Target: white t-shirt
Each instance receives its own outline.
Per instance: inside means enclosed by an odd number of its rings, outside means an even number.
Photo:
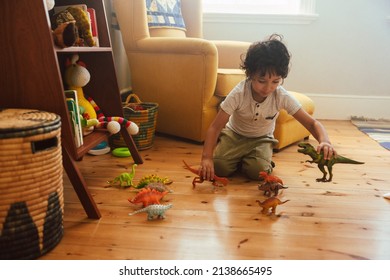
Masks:
[[[221,109],[231,116],[226,126],[235,132],[243,136],[253,138],[253,137],[268,136],[273,137],[273,133],[275,128],[275,123],[281,109],[285,109],[289,115],[293,115],[302,107],[298,100],[284,89],[282,86],[278,86],[274,93],[270,95],[261,103],[254,100],[252,96],[251,85],[251,80],[243,80],[232,90],[221,104]]]

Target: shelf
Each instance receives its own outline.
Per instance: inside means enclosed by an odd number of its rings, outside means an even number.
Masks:
[[[107,141],[108,140],[109,132],[105,130],[103,131],[95,131],[88,135],[83,137],[84,144],[81,146],[77,148],[77,152],[76,159],[80,159],[81,158],[90,150],[96,146],[103,141]]]
[[[61,49],[57,47],[55,47],[55,51],[59,53],[80,53],[85,52],[83,53],[96,52],[112,52],[112,48],[110,47],[70,47]]]

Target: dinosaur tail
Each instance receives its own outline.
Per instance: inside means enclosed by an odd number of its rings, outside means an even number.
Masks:
[[[280,204],[283,204],[291,200],[288,200],[290,199],[283,201],[280,202]]]
[[[335,158],[336,162],[336,163],[353,164],[364,164],[364,162],[361,162],[350,159],[339,155]]]
[[[145,208],[141,208],[141,209],[135,211],[128,214],[129,216],[137,214],[143,212],[147,211],[146,210]]]

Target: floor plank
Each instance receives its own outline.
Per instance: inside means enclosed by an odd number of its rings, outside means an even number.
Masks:
[[[276,166],[274,174],[282,178],[288,188],[280,196],[291,201],[277,207],[275,216],[263,215],[255,201],[266,199],[257,188],[257,182],[248,180],[239,174],[231,176],[229,186],[217,188],[215,193],[210,182],[205,182],[192,189],[193,174],[183,168],[182,159],[195,166],[199,163],[202,146],[192,142],[164,136],[157,136],[153,148],[140,152],[145,163],[136,167],[135,184],[143,176],[154,174],[173,180],[170,188],[174,191],[163,198],[162,203],[173,203],[173,208],[167,211],[165,220],[147,221],[145,212],[130,216],[127,214],[141,207],[129,203],[127,199],[135,196],[135,190],[109,187],[107,182],[123,172],[129,172],[133,163],[130,158],[115,158],[110,155],[96,156],[85,156],[83,160],[77,163],[102,214],[100,221],[88,219],[66,175],[64,175],[64,190],[65,206],[64,223],[65,231],[63,240],[51,251],[40,259],[218,259],[365,259],[390,259],[390,201],[381,196],[390,191],[390,153],[347,121],[323,121],[339,154],[366,163],[362,165],[335,164],[333,182],[321,183],[314,180],[322,175],[317,166],[304,162],[310,158],[297,152],[297,145],[292,145],[273,155]],[[310,137],[311,144],[317,143]]]

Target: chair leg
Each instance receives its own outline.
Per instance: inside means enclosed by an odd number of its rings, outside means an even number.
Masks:
[[[143,162],[143,161],[136,146],[132,137],[130,137],[130,136],[126,130],[122,129],[121,130],[121,134],[129,150],[134,161],[134,163],[138,164],[142,164]]]
[[[92,196],[91,195],[89,190],[84,179],[75,162],[72,158],[69,153],[63,145],[62,150],[63,162],[64,168],[83,207],[89,219],[101,219],[101,214]]]

